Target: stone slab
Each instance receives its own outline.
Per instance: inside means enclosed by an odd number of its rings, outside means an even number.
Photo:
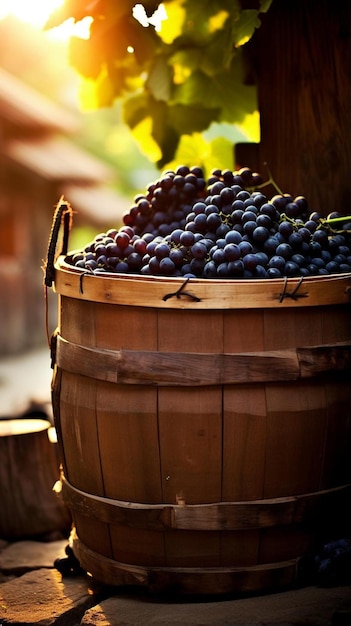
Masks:
[[[69,540],[62,540],[49,542],[25,541],[25,540],[7,544],[4,546],[0,553],[0,570],[7,575],[9,574],[20,575],[32,570],[43,568],[53,568],[55,559],[65,557],[65,549]]]
[[[61,574],[55,569],[42,569],[31,572],[0,585],[0,626],[74,626],[78,624],[85,611],[102,600],[106,595],[103,588],[97,585],[87,576],[81,576],[74,578],[62,578]]]
[[[344,612],[350,616],[351,604],[351,590],[349,586],[325,589],[312,587],[256,597],[222,601],[193,603],[188,601],[176,602],[157,601],[141,595],[137,596],[116,595],[87,610],[81,622],[81,626],[230,626],[333,626],[339,624],[335,619],[336,612]],[[351,620],[347,626],[351,626]]]

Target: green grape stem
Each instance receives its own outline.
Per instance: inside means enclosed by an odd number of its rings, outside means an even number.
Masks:
[[[320,218],[318,228],[324,228],[335,234],[344,233],[346,232],[350,233],[351,231],[350,229],[341,229],[333,228],[332,224],[337,224],[345,222],[351,222],[351,216],[341,216],[343,217],[331,218]]]
[[[250,186],[244,188],[246,189],[251,193],[256,190],[262,189],[271,184],[280,195],[284,195],[282,191],[278,186],[273,178],[273,177],[267,165],[267,163],[263,163],[266,167],[268,175],[268,179],[264,182],[260,184],[255,185],[254,187]]]
[[[330,224],[346,221],[350,221],[351,223],[351,216],[342,216],[342,217],[326,219],[325,218],[321,218],[321,220],[323,223]]]

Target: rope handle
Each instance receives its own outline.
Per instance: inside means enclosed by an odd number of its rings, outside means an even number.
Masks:
[[[63,226],[63,235],[62,248],[59,254],[67,254],[69,234],[71,229],[73,211],[70,204],[61,196],[54,213],[52,225],[49,238],[46,263],[45,261],[44,266],[45,273],[44,282],[45,286],[51,287],[53,282],[54,282],[55,272],[54,264],[56,259],[56,251],[58,238],[61,226]]]

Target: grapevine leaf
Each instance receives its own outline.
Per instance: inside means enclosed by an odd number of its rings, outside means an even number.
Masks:
[[[70,44],[70,63],[84,76],[95,83],[94,103],[99,107],[111,106],[116,98],[124,98],[124,118],[130,129],[143,129],[149,136],[149,144],[156,155],[158,145],[161,155],[157,163],[164,163],[171,159],[177,149],[181,137],[203,132],[215,121],[220,123],[243,124],[257,112],[256,87],[243,84],[241,48],[260,25],[260,15],[269,9],[272,0],[258,0],[255,9],[241,9],[241,0],[165,0],[162,4],[157,0],[147,0],[139,5],[132,0],[66,0],[63,8],[53,13],[46,27],[50,28],[69,18],[78,21],[88,16],[93,17],[88,41],[72,37]],[[155,16],[161,14],[161,7],[168,17],[158,25]]]
[[[114,100],[114,89],[110,79],[108,75],[104,72],[96,83],[96,89],[95,87],[97,105],[99,108],[111,106]]]
[[[166,57],[163,55],[158,55],[154,60],[151,66],[146,83],[146,87],[150,92],[153,97],[157,100],[168,101],[171,95],[172,71],[170,66],[168,65]]]
[[[133,48],[136,61],[142,68],[149,60],[154,58],[156,50],[158,46],[158,37],[153,27],[149,27],[145,28],[136,22],[130,32],[130,40],[129,45]]]
[[[114,67],[111,72],[103,71],[95,83],[96,107],[101,108],[112,106],[116,98],[122,96],[125,89],[126,82],[125,81],[126,78],[124,69]]]
[[[233,44],[237,47],[244,45],[252,36],[255,30],[259,27],[261,23],[259,17],[258,18],[259,12],[256,10],[248,9],[241,11],[239,20],[234,20],[232,24],[233,28],[232,33]]]
[[[165,10],[167,15],[167,19],[163,20],[160,26],[160,32],[159,30],[160,37],[165,43],[170,44],[183,33],[183,29],[186,13],[182,3],[177,0],[171,0],[166,2],[165,3]]]
[[[174,158],[171,162],[167,163],[167,167],[174,170],[180,162],[189,165],[196,163],[209,172],[213,169],[218,168],[219,163],[222,169],[226,168],[233,169],[233,149],[232,142],[225,138],[221,137],[211,140],[206,139],[203,134],[198,133],[194,133],[190,135],[182,135]]]
[[[209,108],[202,105],[203,104],[193,106],[177,104],[169,107],[169,122],[179,135],[184,134],[189,134],[193,132],[200,132],[206,129],[214,119],[218,119],[219,112],[219,108]]]
[[[133,136],[143,154],[150,160],[154,163],[156,163],[162,158],[162,154],[160,148],[152,137],[152,121],[151,117],[146,117],[131,130]]]
[[[214,109],[221,112],[214,119],[232,122],[237,121],[241,121],[246,114],[252,112],[257,108],[256,91],[253,86],[243,85],[240,77],[241,67],[239,59],[231,65],[230,71],[221,71],[211,79],[201,71],[194,71],[183,84],[177,86],[174,91],[174,101],[180,104],[201,106],[201,103],[206,102],[206,106],[210,109]]]
[[[180,139],[180,135],[174,127],[174,126],[169,123],[169,112],[166,103],[157,101],[150,97],[149,100],[149,109],[152,119],[152,137],[161,149],[162,156],[157,164],[160,168],[163,166],[173,158]]]
[[[141,93],[130,97],[124,102],[123,109],[123,121],[132,129],[136,127],[143,119],[149,116],[149,99],[146,93]]]
[[[231,30],[227,24],[221,30],[216,32],[211,39],[210,43],[206,47],[201,57],[201,68],[207,75],[212,76],[218,72],[218,68],[225,70],[229,68],[235,52],[235,50],[231,42]]]
[[[261,0],[260,3],[260,12],[265,13],[269,10],[270,6],[271,6],[272,0]]]
[[[69,43],[69,61],[72,66],[76,68],[79,73],[86,78],[97,79],[100,74],[102,67],[102,61],[101,57],[92,47],[89,41],[76,37],[71,37]]]
[[[229,13],[237,17],[240,15],[240,4],[238,0],[188,0],[185,2],[186,18],[183,31],[184,33],[192,36],[194,40],[200,40],[207,36],[211,31],[213,24],[213,19],[224,11]]]
[[[179,163],[190,164],[196,163],[197,165],[202,166],[206,163],[209,152],[209,144],[200,133],[182,135],[181,139],[174,157],[171,161],[166,164],[168,168],[175,170]]]
[[[221,163],[222,169],[232,169],[234,164],[233,143],[227,139],[223,137],[218,137],[211,141],[211,154],[210,159],[212,160],[213,168],[217,166],[216,164]]]

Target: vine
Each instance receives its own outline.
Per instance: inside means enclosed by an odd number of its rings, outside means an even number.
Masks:
[[[71,18],[76,22],[91,17],[90,35],[88,40],[72,37],[70,41],[70,62],[79,74],[94,83],[95,107],[109,107],[120,98],[123,106],[123,119],[132,131],[142,128],[143,137],[148,137],[149,145],[158,149],[155,159],[160,168],[173,160],[181,137],[205,131],[214,122],[243,123],[246,116],[257,111],[255,86],[245,84],[242,66],[242,48],[261,24],[261,17],[270,7],[272,0],[258,0],[252,3],[256,8],[243,8],[239,0],[165,0],[162,4],[156,0],[145,0],[141,5],[129,0],[94,0],[66,0],[63,6],[52,14],[46,26],[48,30]]]

